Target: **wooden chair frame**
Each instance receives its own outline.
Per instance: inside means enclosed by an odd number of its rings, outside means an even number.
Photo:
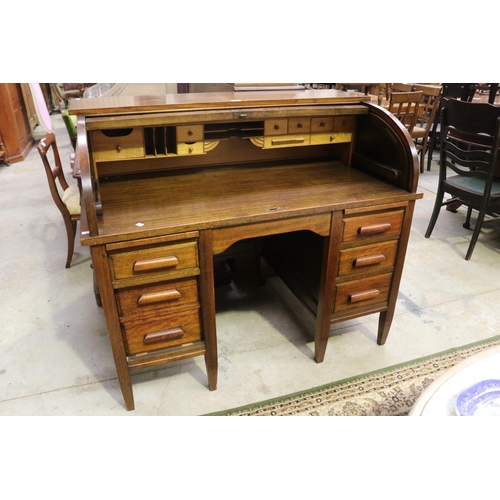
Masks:
[[[70,187],[65,178],[55,137],[53,133],[47,133],[38,143],[37,148],[43,163],[48,181],[50,190],[52,197],[62,216],[64,221],[67,235],[67,242],[68,248],[67,253],[66,268],[70,267],[73,254],[77,223],[80,219],[80,213],[71,213],[63,200],[56,182],[59,182],[60,187],[65,193]],[[52,166],[48,156],[48,152],[51,147],[54,159],[54,166]]]
[[[420,102],[422,95],[422,91],[414,92],[391,92],[388,111],[401,121],[411,135],[416,123],[420,106]]]
[[[500,179],[494,175],[500,173],[495,170],[500,168],[498,150],[500,146],[500,108],[487,103],[472,103],[456,99],[444,98],[441,110],[441,127],[440,168],[438,186],[434,208],[425,236],[427,238],[431,236],[442,206],[457,201],[468,207],[464,227],[469,229],[472,210],[478,210],[478,215],[465,259],[470,260],[484,220],[487,213],[497,213],[500,206]],[[445,193],[451,194],[452,198],[444,201]],[[456,175],[448,176],[449,171]]]

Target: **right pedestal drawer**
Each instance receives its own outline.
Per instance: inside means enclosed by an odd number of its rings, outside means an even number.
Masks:
[[[336,282],[336,289],[333,313],[343,315],[354,309],[362,309],[366,310],[380,308],[387,306],[391,290],[391,282],[398,252],[399,241],[404,215],[404,208],[398,207],[389,210],[373,212],[365,212],[351,216],[345,216],[343,222],[343,236],[340,251]]]

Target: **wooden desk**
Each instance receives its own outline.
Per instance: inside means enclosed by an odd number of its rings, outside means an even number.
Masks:
[[[397,120],[362,94],[332,90],[209,93],[72,100],[69,113],[78,115],[77,163],[82,176],[82,243],[90,247],[120,384],[127,409],[134,409],[130,370],[204,354],[210,390],[217,387],[217,346],[215,316],[214,260],[240,257],[250,245],[275,271],[316,318],[315,360],[323,361],[331,324],[368,314],[380,313],[377,343],[384,344],[392,322],[415,202],[418,173],[417,154],[410,136]]]

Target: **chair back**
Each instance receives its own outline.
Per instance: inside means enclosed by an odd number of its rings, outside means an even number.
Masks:
[[[65,178],[55,137],[53,133],[48,133],[41,139],[37,145],[37,149],[43,162],[51,194],[54,201],[58,208],[64,216],[71,216],[69,209],[63,201],[64,192],[69,188],[69,186]],[[48,153],[50,149],[52,149],[53,157],[53,165],[51,165],[50,156]]]
[[[422,91],[422,96],[421,96],[419,113],[416,122],[416,128],[423,129],[420,137],[423,137],[429,130],[434,121],[440,100],[440,96],[442,91],[442,86],[437,86],[418,84],[414,84],[414,91]]]
[[[76,116],[72,115],[70,117],[68,110],[63,110],[61,114],[67,130],[72,147],[76,149],[77,132],[76,125]]]
[[[418,91],[414,92],[391,92],[388,111],[401,121],[411,135],[416,122],[419,111],[420,102],[422,95],[422,91]]]
[[[53,131],[53,127],[52,122],[47,106],[42,90],[39,83],[29,83],[30,88],[34,99],[35,110],[37,115],[39,124],[45,133],[50,133]]]
[[[440,164],[441,174],[445,179],[447,168],[464,177],[472,177],[486,181],[485,194],[489,193],[488,187],[492,181],[498,161],[498,149],[500,145],[500,107],[485,103],[474,103],[445,97],[442,101],[441,116],[441,153]]]

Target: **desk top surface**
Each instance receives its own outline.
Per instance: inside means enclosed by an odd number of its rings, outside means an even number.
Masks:
[[[323,90],[290,90],[235,92],[216,92],[135,96],[123,96],[77,99],[70,100],[69,114],[100,115],[145,112],[155,112],[231,109],[254,107],[295,106],[310,105],[352,104],[370,100],[370,96],[355,92],[349,92],[330,89]]]
[[[180,175],[178,171],[173,175],[161,175],[150,178],[124,179],[101,183],[101,194],[105,214],[99,224],[99,241],[126,239],[151,236],[159,231],[164,234],[253,223],[329,212],[332,208],[343,209],[372,204],[389,203],[420,197],[376,180],[341,163],[329,162],[269,167],[248,167],[189,170]],[[81,243],[92,244],[92,238],[84,237]]]

